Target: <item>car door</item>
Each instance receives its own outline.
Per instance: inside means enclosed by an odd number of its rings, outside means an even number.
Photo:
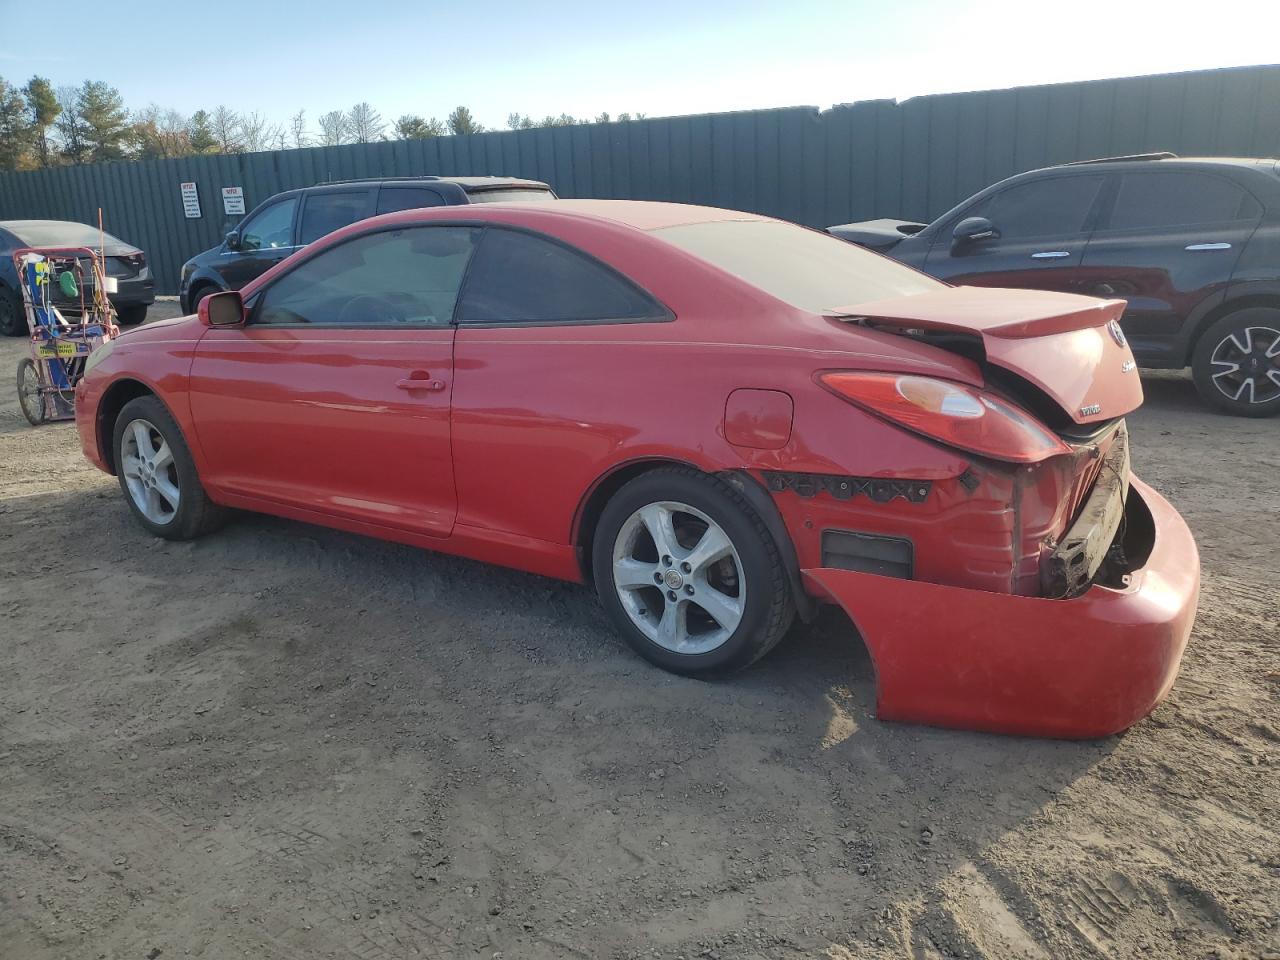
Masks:
[[[554,239],[528,231],[492,226],[486,228],[468,275],[457,313],[456,370],[453,415],[454,462],[459,494],[459,524],[506,532],[553,544],[567,543],[573,509],[612,446],[635,440],[623,410],[634,409],[634,392],[603,375],[600,357],[625,352],[639,322],[668,322],[671,313],[627,278],[595,258]],[[652,403],[665,407],[662,383],[654,383]]]
[[[295,251],[295,226],[299,197],[294,195],[282,198],[256,211],[238,227],[234,234],[234,239],[225,244],[215,267],[228,289],[238,290]]]
[[[305,246],[334,231],[374,214],[375,187],[353,187],[341,190],[327,189],[310,192],[305,196],[299,220],[298,240],[299,246]]]
[[[453,381],[453,311],[478,230],[464,226],[432,225],[377,231],[349,238],[304,260],[252,296],[244,327],[210,329],[197,346],[191,370],[190,406],[211,486],[265,504],[285,504],[328,516],[443,537],[451,532],[457,508],[450,446],[450,405]]]
[[[955,284],[1078,292],[1080,284],[1078,273],[1105,182],[1104,174],[1069,171],[1014,183],[989,194],[956,215],[938,232],[924,267],[928,273]],[[979,239],[958,241],[952,237],[957,224],[968,217],[984,217],[992,223],[993,235]]]
[[[1228,177],[1205,171],[1144,169],[1118,174],[1110,209],[1103,213],[1085,255],[1082,273],[1088,284],[1079,292],[1128,301],[1122,324],[1138,358],[1153,362],[1170,361],[1182,366],[1182,355],[1169,356],[1188,315],[1209,297],[1226,289],[1242,249],[1258,225],[1263,210],[1258,200],[1242,186]]]

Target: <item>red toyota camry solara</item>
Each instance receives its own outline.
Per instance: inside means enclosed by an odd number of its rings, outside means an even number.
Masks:
[[[643,657],[670,671],[707,676],[754,662],[821,603],[838,603],[855,623],[875,663],[880,718],[1018,733],[1090,738],[1122,730],[1149,712],[1171,688],[1194,617],[1199,578],[1197,552],[1186,525],[1162,497],[1131,475],[1124,417],[1142,402],[1141,386],[1117,319],[1124,304],[1056,293],[953,287],[824,234],[757,215],[675,204],[619,201],[565,201],[409,211],[362,221],[310,245],[240,291],[206,297],[196,316],[145,325],[95,352],[77,394],[77,425],[86,456],[117,477],[140,524],[161,538],[191,538],[211,528],[225,507],[270,513],[593,584],[617,628]]]

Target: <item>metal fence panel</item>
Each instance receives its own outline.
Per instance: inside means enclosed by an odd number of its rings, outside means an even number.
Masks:
[[[875,217],[929,220],[989,183],[1028,169],[1066,161],[1160,150],[1188,155],[1280,156],[1280,64],[912,98],[843,104],[826,111],[802,107],[585,125],[224,156],[210,156],[0,173],[0,219],[46,218],[96,223],[99,207],[107,230],[147,250],[161,293],[176,293],[182,262],[217,243],[240,217],[224,215],[221,188],[241,186],[247,210],[276,192],[336,178],[421,175],[512,175],[547,181],[562,196],[672,200],[749,210],[817,226]],[[203,213],[197,220],[184,217],[179,183],[195,181]]]

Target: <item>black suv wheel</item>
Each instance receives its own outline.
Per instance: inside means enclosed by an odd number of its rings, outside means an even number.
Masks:
[[[1205,401],[1223,411],[1237,416],[1266,417],[1280,412],[1280,308],[1254,307],[1239,310],[1219,319],[1198,339],[1193,358],[1192,371],[1197,390]]]

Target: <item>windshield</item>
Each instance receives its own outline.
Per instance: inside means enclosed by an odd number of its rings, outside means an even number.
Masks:
[[[501,188],[473,191],[468,194],[472,203],[498,202],[537,200],[548,200],[554,198],[550,190],[523,188]]]
[[[6,228],[28,246],[81,246],[98,247],[100,235],[97,228],[75,222],[51,221],[29,221],[8,224]],[[102,234],[102,238],[106,246],[125,247],[129,246],[110,234]]]
[[[792,306],[817,313],[861,303],[928,292],[946,285],[906,266],[826,234],[778,221],[729,220],[688,224],[654,230],[654,235],[728,272]]]

